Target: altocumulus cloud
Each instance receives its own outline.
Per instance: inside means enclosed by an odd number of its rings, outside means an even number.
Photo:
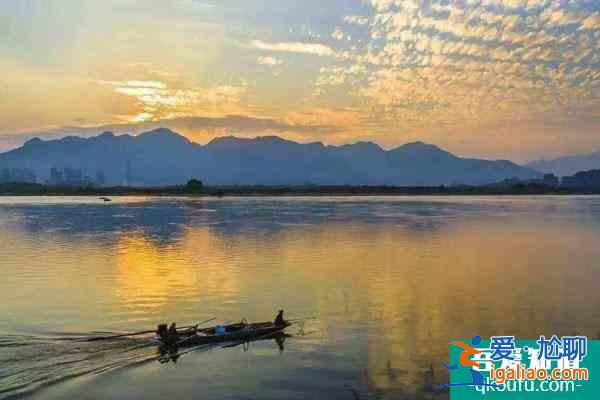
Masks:
[[[331,56],[335,54],[334,50],[330,47],[322,44],[316,43],[288,42],[270,43],[257,40],[253,40],[247,45],[249,47],[261,50],[276,52],[305,53],[320,56]]]
[[[162,81],[149,81],[134,80],[130,81],[96,81],[100,84],[113,86],[115,92],[132,98],[140,105],[141,112],[135,115],[122,117],[130,122],[139,122],[193,115],[207,106],[216,104],[225,106],[239,104],[246,91],[245,85],[216,85],[205,88],[175,88]]]
[[[419,0],[370,0],[372,11],[369,15],[351,15],[342,18],[346,30],[359,33],[360,39],[335,50],[337,65],[322,68],[317,83],[320,93],[326,93],[328,87],[347,85],[347,91],[371,106],[371,119],[388,120],[408,128],[447,125],[457,126],[494,124],[500,121],[548,121],[553,122],[597,120],[598,114],[594,110],[600,108],[600,4],[594,1],[512,0],[453,1]],[[333,34],[341,38],[345,34],[337,27]]]
[[[257,62],[258,64],[263,65],[274,67],[275,66],[281,65],[285,62],[283,60],[270,56],[262,56],[258,57]]]

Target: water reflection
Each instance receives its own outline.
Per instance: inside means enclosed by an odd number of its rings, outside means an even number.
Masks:
[[[245,393],[261,388],[260,397],[338,397],[421,398],[446,396],[430,391],[431,384],[443,382],[448,378],[439,361],[447,359],[447,343],[455,338],[509,334],[525,338],[545,334],[584,334],[594,338],[600,330],[600,293],[597,289],[600,272],[592,261],[600,255],[596,240],[600,231],[600,198],[491,198],[241,199],[208,200],[148,199],[142,202],[118,201],[102,204],[71,201],[67,204],[0,203],[0,237],[4,278],[0,285],[5,300],[0,305],[0,329],[12,332],[54,332],[146,328],[172,319],[184,324],[215,316],[222,320],[263,320],[281,307],[298,316],[315,316],[302,328],[311,333],[294,339],[279,359],[260,343],[250,346],[244,368],[231,367],[237,356],[219,353],[191,354],[177,364],[213,363],[221,375],[192,368],[177,372],[181,395],[201,385],[210,397],[231,397],[241,389]],[[132,375],[128,372],[89,382],[84,390],[106,395],[107,385],[115,390],[126,387]],[[143,398],[153,398],[152,384],[168,385],[173,376],[169,369],[146,371],[153,377]],[[240,384],[225,384],[235,375]],[[0,375],[0,390],[7,385]],[[75,385],[70,394],[84,389]]]
[[[197,301],[200,297],[231,296],[239,292],[236,276],[229,268],[223,268],[223,262],[226,258],[224,251],[215,241],[207,228],[186,229],[182,234],[177,246],[161,244],[152,241],[139,232],[120,236],[115,246],[115,264],[116,262],[114,293],[120,299],[119,303],[128,305],[143,312],[150,311],[145,307],[156,307],[174,305],[178,307],[189,307],[189,300]],[[190,265],[201,266],[201,269],[190,268]],[[147,305],[140,310],[140,304]]]
[[[227,342],[220,344],[211,344],[195,346],[188,348],[181,348],[177,346],[160,346],[157,351],[158,355],[158,361],[162,364],[173,363],[177,363],[181,357],[193,352],[208,351],[218,348],[227,349],[240,347],[244,352],[248,352],[251,348],[252,344],[258,342],[272,342],[278,349],[280,354],[285,351],[285,340],[293,336],[283,332],[277,332],[271,334],[241,341]]]

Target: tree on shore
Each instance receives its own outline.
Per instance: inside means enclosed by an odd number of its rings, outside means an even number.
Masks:
[[[194,178],[189,180],[186,185],[186,191],[189,192],[194,193],[198,193],[202,192],[203,188],[203,182],[200,180]]]

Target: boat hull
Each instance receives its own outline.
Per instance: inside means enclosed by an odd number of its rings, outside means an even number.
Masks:
[[[216,331],[216,327],[207,328],[193,332],[182,334],[175,340],[171,341],[171,343],[163,341],[159,339],[163,346],[178,347],[182,347],[197,346],[207,344],[246,341],[251,341],[284,331],[291,324],[287,323],[280,325],[276,325],[271,322],[263,322],[265,323],[243,324],[234,324],[225,326],[225,333],[219,335]]]

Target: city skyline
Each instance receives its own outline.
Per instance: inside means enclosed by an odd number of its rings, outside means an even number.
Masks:
[[[343,0],[327,1],[224,0],[219,2],[186,0],[136,2],[129,0],[102,1],[28,1],[2,4],[0,15],[0,74],[0,150],[15,146],[21,136],[47,132],[92,135],[105,126],[119,133],[137,133],[164,125],[201,144],[222,135],[250,136],[275,135],[304,143],[318,141],[334,145],[371,140],[387,149],[419,139],[461,155],[521,162],[600,150],[600,5],[592,1],[512,0],[457,1]]]

